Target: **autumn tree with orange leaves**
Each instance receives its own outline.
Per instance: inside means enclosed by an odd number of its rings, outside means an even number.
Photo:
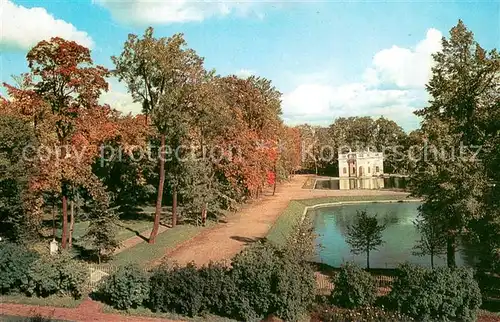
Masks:
[[[79,155],[73,153],[72,146],[86,146],[88,139],[84,133],[76,133],[77,129],[84,127],[82,113],[99,114],[98,99],[102,91],[107,90],[108,86],[105,78],[109,72],[103,67],[94,65],[90,56],[90,50],[72,41],[67,41],[61,38],[53,38],[49,41],[41,41],[28,52],[27,58],[30,71],[24,78],[24,88],[16,88],[6,85],[15,105],[19,105],[20,113],[32,118],[34,129],[43,144],[56,147],[50,157],[43,165],[42,175],[38,177],[39,182],[33,182],[34,188],[44,188],[60,194],[62,202],[62,247],[66,249],[68,234],[68,199],[73,181],[86,182],[87,173],[81,173],[85,167],[74,167],[74,161]],[[108,131],[95,131],[97,136]],[[84,151],[85,155],[96,151]],[[42,123],[47,128],[39,128]],[[93,124],[86,128],[92,128]]]
[[[10,115],[25,122],[40,146],[51,147],[53,151],[44,158],[36,159],[31,166],[37,172],[29,181],[30,192],[24,203],[33,218],[40,218],[45,206],[58,197],[62,206],[62,245],[64,249],[71,240],[71,232],[74,219],[71,213],[68,226],[68,206],[83,190],[86,197],[85,209],[90,225],[85,237],[100,256],[111,252],[116,246],[111,226],[116,216],[110,209],[149,201],[152,190],[152,182],[157,185],[155,215],[149,243],[154,243],[159,227],[165,183],[169,186],[172,199],[172,226],[177,222],[177,201],[182,205],[182,217],[196,215],[204,224],[209,216],[215,216],[248,198],[258,198],[266,187],[290,176],[300,166],[300,134],[298,130],[285,126],[281,119],[281,94],[268,79],[254,76],[244,79],[233,76],[222,77],[204,69],[203,59],[187,46],[182,34],[159,38],[153,37],[153,28],[148,28],[142,38],[130,34],[121,54],[112,58],[116,67],[114,74],[125,83],[134,100],[143,104],[143,115],[125,117],[111,107],[98,104],[99,95],[109,87],[105,79],[109,74],[105,68],[93,64],[89,50],[73,42],[57,38],[40,42],[27,54],[30,72],[19,77],[16,86],[6,84],[9,100],[2,99],[1,114]],[[134,147],[146,148],[147,144],[159,142],[158,162],[147,160],[135,161]],[[179,146],[191,146],[193,151],[180,150],[178,157],[196,157],[185,161],[165,153],[167,145],[174,151]],[[111,156],[105,153],[99,160],[102,144],[125,151],[125,155]]]

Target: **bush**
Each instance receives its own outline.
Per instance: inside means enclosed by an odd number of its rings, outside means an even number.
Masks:
[[[244,250],[233,259],[231,275],[239,292],[239,296],[233,300],[233,318],[245,320],[259,320],[271,314],[288,321],[297,321],[312,302],[315,295],[315,284],[314,271],[307,263],[299,261],[292,252],[278,248],[269,243],[265,242],[255,244]]]
[[[387,311],[382,308],[369,306],[355,309],[349,309],[334,307],[323,307],[317,308],[313,314],[311,321],[334,322],[392,322],[396,321],[401,322],[408,322],[415,321],[414,319],[398,312]]]
[[[305,313],[313,302],[315,297],[316,280],[314,275],[314,271],[310,265],[306,263],[300,263],[296,261],[285,258],[282,263],[281,268],[277,272],[277,287],[275,293],[276,296],[274,306],[274,310],[273,314],[286,321],[296,321]]]
[[[349,262],[342,266],[338,275],[333,281],[334,283],[334,289],[331,296],[331,302],[342,307],[351,308],[372,305],[376,299],[376,293],[377,291],[375,281],[371,275],[355,264]]]
[[[268,243],[255,243],[241,252],[233,258],[231,275],[240,293],[238,297],[234,299],[233,304],[235,317],[246,321],[262,319],[271,313],[275,298],[273,290],[276,290],[277,284],[276,273],[280,266],[276,248]]]
[[[98,293],[99,297],[105,302],[118,309],[124,309],[135,308],[143,304],[144,301],[148,299],[149,293],[149,285],[148,278],[144,271],[139,268],[135,265],[128,265],[119,268],[117,272],[105,279],[99,288]]]
[[[0,246],[0,294],[5,294],[20,289],[22,285],[26,283],[27,279],[27,272],[32,264],[37,258],[36,254],[27,250],[25,247],[16,244],[8,243],[2,243]]]
[[[163,266],[154,271],[150,279],[150,294],[149,301],[152,310],[165,312],[169,311],[187,315],[192,317],[198,315],[207,308],[207,302],[204,297],[203,286],[203,281],[196,267],[193,263],[189,263],[186,267],[180,267],[176,265],[172,267]]]
[[[444,267],[432,270],[422,268],[407,264],[402,264],[398,270],[398,274],[388,298],[389,303],[403,313],[426,320],[457,321],[475,321],[478,310],[481,305],[481,294],[477,283],[474,279],[472,270],[465,268],[458,268],[452,269]]]
[[[84,292],[83,288],[88,273],[83,265],[77,261],[72,259],[66,254],[62,254],[58,256],[41,256],[38,260],[34,261],[28,270],[26,283],[22,285],[22,289],[27,295],[31,296],[35,295],[45,297],[53,294],[57,294],[69,296],[76,298],[80,298]]]
[[[203,266],[199,271],[200,276],[203,286],[203,295],[205,302],[204,306],[212,313],[223,316],[232,316],[234,315],[232,304],[235,298],[239,297],[239,292],[234,281],[231,277],[229,267],[221,263],[210,263],[206,266]]]
[[[314,290],[315,286],[314,272],[310,266],[297,260],[281,250],[267,243],[257,243],[245,249],[232,260],[232,269],[222,264],[212,263],[197,270],[193,263],[181,268],[177,266],[170,267],[164,266],[156,270],[150,278],[150,292],[149,303],[152,310],[165,312],[170,311],[191,316],[207,312],[247,321],[259,320],[272,314],[288,321],[296,321],[307,309],[314,299],[315,294]]]
[[[51,318],[45,317],[39,314],[36,315],[28,318],[27,318],[22,321],[27,322],[52,322],[53,320]]]

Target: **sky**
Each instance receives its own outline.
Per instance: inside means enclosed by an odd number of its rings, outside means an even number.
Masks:
[[[449,36],[449,30],[461,19],[475,35],[477,41],[486,49],[500,48],[500,1],[345,1],[281,1],[145,0],[67,0],[23,1],[0,0],[0,82],[13,82],[11,77],[27,71],[26,52],[39,41],[57,36],[72,40],[91,48],[94,62],[112,69],[111,55],[119,55],[129,33],[141,35],[148,26],[154,27],[156,37],[170,36],[176,33],[183,33],[189,46],[205,59],[206,69],[214,69],[221,75],[235,74],[243,78],[252,75],[267,77],[282,93],[282,109],[284,122],[291,125],[303,123],[329,125],[337,117],[360,116],[384,117],[397,121],[407,132],[419,127],[419,120],[412,112],[426,105],[428,99],[425,89],[433,62],[431,54],[441,49],[441,38]],[[101,100],[124,112],[139,113],[141,105],[133,102],[124,85],[111,77],[109,92],[102,95]]]

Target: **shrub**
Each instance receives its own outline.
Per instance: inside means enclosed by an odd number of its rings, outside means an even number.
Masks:
[[[311,321],[334,322],[392,322],[396,321],[401,322],[408,322],[415,321],[414,319],[398,312],[387,311],[382,308],[369,306],[355,309],[349,309],[334,307],[323,307],[317,308],[313,314]]]
[[[315,284],[314,272],[308,264],[297,259],[294,253],[285,249],[281,249],[269,243],[265,242],[255,244],[244,250],[233,259],[231,274],[239,294],[233,301],[233,317],[247,321],[261,319],[271,314],[288,321],[297,321],[312,302],[315,295]]]
[[[8,243],[2,243],[0,247],[0,294],[5,294],[15,290],[19,290],[24,283],[26,283],[27,276],[27,272],[32,264],[37,258],[36,254],[27,250],[25,247],[16,244]]]
[[[314,300],[316,283],[314,271],[310,265],[306,263],[302,263],[286,258],[282,260],[281,268],[277,272],[277,286],[275,292],[274,312],[270,312],[278,317],[286,321],[297,321],[307,310]]]
[[[206,266],[203,266],[199,271],[203,286],[203,296],[205,300],[205,305],[210,312],[222,316],[233,316],[234,314],[232,304],[235,298],[239,297],[239,292],[234,281],[231,277],[229,267],[221,263],[210,263]]]
[[[192,316],[207,312],[247,321],[259,320],[272,314],[288,321],[297,321],[313,301],[315,294],[315,283],[314,272],[310,266],[296,258],[296,254],[279,248],[267,242],[259,242],[245,249],[233,258],[231,268],[225,265],[217,263],[212,263],[199,269],[193,264],[189,264],[185,267],[173,266],[163,266],[154,271],[150,279],[150,289],[149,304],[152,310],[165,312],[169,311]]]
[[[388,297],[388,301],[397,309],[402,312],[426,320],[459,321],[475,321],[478,310],[481,304],[481,294],[477,283],[474,279],[472,270],[465,268],[458,268],[452,269],[444,267],[432,270],[421,268],[408,264],[404,264],[399,267],[397,277],[393,285],[392,290]]]
[[[267,316],[272,310],[273,304],[275,300],[273,292],[277,286],[276,273],[280,265],[277,252],[275,247],[268,243],[263,243],[259,242],[252,245],[244,250],[233,258],[231,275],[235,282],[240,294],[238,298],[234,299],[233,304],[237,317],[246,321],[261,319]]]
[[[99,288],[98,293],[99,297],[105,302],[118,309],[124,309],[135,308],[143,304],[144,301],[148,299],[149,293],[149,284],[147,274],[137,266],[132,264],[122,267],[120,267],[117,272],[105,279]]]
[[[27,322],[52,322],[53,320],[51,318],[45,317],[39,314],[36,315],[28,318],[27,318],[22,321]]]
[[[84,284],[88,273],[83,265],[77,261],[72,259],[66,254],[62,254],[58,256],[42,256],[31,265],[27,272],[27,282],[22,286],[22,290],[29,296],[35,295],[45,297],[57,293],[61,295],[71,296],[75,298],[82,297]]]
[[[206,309],[208,304],[204,297],[203,288],[203,281],[195,265],[191,263],[184,267],[180,267],[176,265],[172,267],[163,266],[154,271],[150,279],[150,294],[149,301],[152,310],[166,312],[170,311],[191,316],[196,316]]]
[[[372,276],[355,264],[349,262],[342,266],[338,275],[334,280],[334,289],[331,296],[331,302],[342,307],[351,308],[372,305],[376,299],[376,285]]]

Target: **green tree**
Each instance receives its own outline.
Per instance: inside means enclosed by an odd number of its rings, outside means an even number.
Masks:
[[[195,93],[194,89],[196,85],[205,75],[203,67],[203,61],[193,50],[186,48],[186,43],[182,34],[176,34],[171,37],[155,38],[153,34],[153,28],[147,28],[142,39],[134,35],[130,35],[124,45],[124,49],[120,56],[111,57],[116,66],[116,75],[127,84],[129,90],[135,101],[143,103],[143,111],[151,120],[160,138],[159,159],[159,178],[154,223],[148,243],[154,243],[159,227],[165,179],[166,142],[169,134],[177,134],[182,129],[187,115],[186,111],[192,107]],[[176,214],[174,211],[171,224],[176,224]]]
[[[419,232],[421,236],[420,241],[419,239],[414,247],[413,255],[420,256],[425,256],[429,255],[431,262],[431,268],[434,268],[434,257],[444,253],[445,252],[446,240],[441,227],[440,228],[441,223],[435,221],[433,216],[427,218],[418,218],[414,223],[415,227]]]
[[[427,86],[427,90],[431,97],[428,106],[415,113],[423,118],[422,129],[427,141],[424,152],[433,152],[420,160],[412,174],[412,193],[423,198],[422,208],[426,215],[442,223],[443,234],[447,240],[447,263],[450,267],[455,266],[455,256],[458,239],[469,231],[469,225],[485,216],[484,202],[492,187],[488,182],[490,172],[484,167],[489,163],[478,160],[492,160],[491,152],[494,148],[494,139],[498,137],[497,128],[493,129],[498,123],[498,113],[500,61],[497,50],[486,51],[474,39],[473,33],[467,29],[461,20],[451,29],[449,39],[443,38],[441,51],[433,55],[435,64],[432,70],[432,76]],[[482,152],[478,156],[473,155],[478,146],[483,146]]]
[[[384,172],[389,173],[401,173],[405,172],[405,163],[406,159],[404,153],[404,143],[407,139],[407,135],[401,127],[395,122],[380,116],[380,118],[375,121],[375,129],[374,138],[376,150],[384,153]]]
[[[351,253],[358,254],[366,253],[367,270],[370,268],[370,252],[373,250],[377,250],[384,242],[382,239],[382,233],[386,226],[385,224],[382,225],[378,224],[377,217],[376,215],[372,216],[368,215],[367,210],[358,211],[356,217],[356,223],[352,225],[347,226],[346,237],[346,241],[351,247]]]
[[[36,141],[31,126],[22,120],[12,116],[4,115],[0,115],[0,216],[1,228],[0,232],[15,240],[20,239],[22,232],[30,231],[30,220],[26,220],[23,204],[23,195],[27,192],[30,173],[32,171],[28,160],[31,156],[27,154],[22,154],[26,146],[32,149],[36,148]]]

